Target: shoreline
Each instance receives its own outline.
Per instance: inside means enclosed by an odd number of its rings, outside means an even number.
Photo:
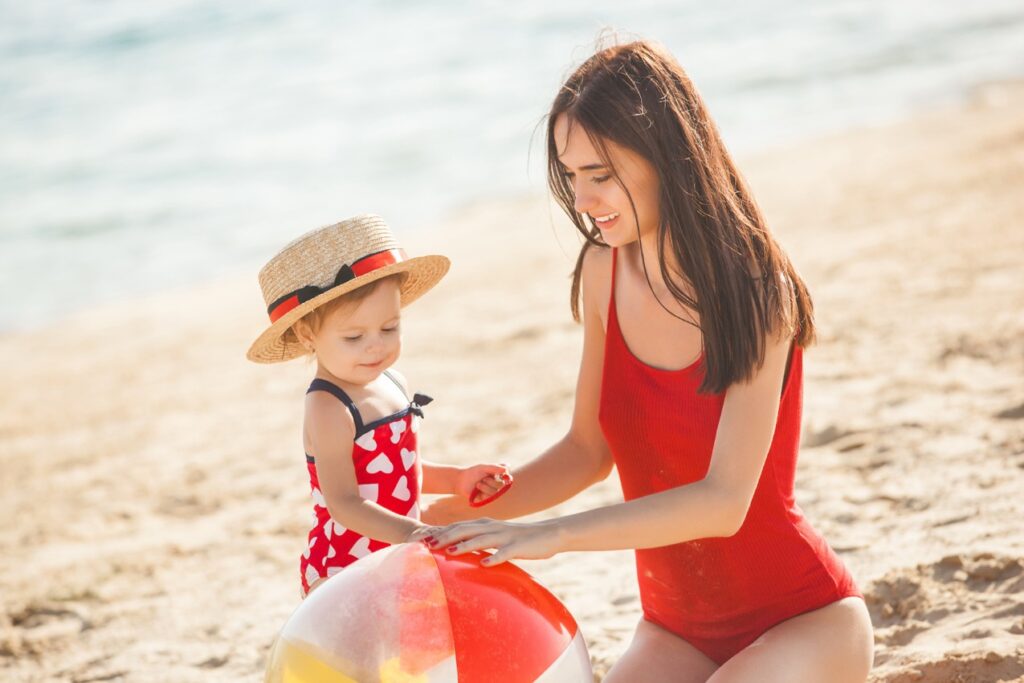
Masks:
[[[901,114],[893,113],[880,122],[842,127],[793,136],[784,135],[780,141],[756,145],[751,148],[729,149],[742,170],[752,163],[757,164],[763,159],[783,154],[794,148],[805,148],[854,135],[862,135],[902,126],[909,126],[921,119],[951,115],[980,106],[989,106],[1014,97],[1024,90],[1024,74],[1018,77],[979,81],[963,87],[948,101],[926,103]],[[237,262],[217,273],[204,275],[192,280],[169,283],[128,299],[103,298],[93,305],[55,313],[31,323],[11,323],[10,327],[0,327],[0,338],[10,335],[28,334],[51,328],[99,311],[112,311],[128,309],[150,300],[176,295],[187,296],[194,290],[203,290],[222,284],[234,284],[248,277],[254,280],[255,276],[245,274],[257,272],[262,263],[255,261],[249,263]],[[414,242],[429,242],[420,236],[441,229],[446,223],[459,222],[461,215],[510,205],[514,206],[544,201],[548,196],[546,187],[538,186],[535,191],[522,189],[495,197],[482,195],[465,198],[455,202],[424,225],[421,232],[398,235],[400,239],[407,238]],[[304,229],[314,229],[315,224],[304,228],[295,225],[296,233],[289,235],[282,234],[280,247]],[[387,212],[380,212],[387,221]]]
[[[1024,85],[992,85],[964,107],[940,109],[894,125],[840,133],[738,161],[773,229],[799,268],[814,295],[820,338],[806,356],[803,445],[797,478],[797,502],[851,569],[868,601],[876,631],[875,681],[1003,680],[1024,674],[1024,542],[1019,495],[1024,480],[1024,288],[1019,274],[1024,245],[1024,121]],[[244,349],[264,325],[255,271],[248,278],[232,277],[83,312],[42,329],[0,335],[7,386],[0,408],[1,515],[14,522],[1,529],[0,672],[20,680],[236,681],[261,679],[267,647],[297,601],[297,559],[307,527],[308,497],[297,437],[308,366],[298,362],[270,368],[246,363]],[[571,408],[581,333],[568,314],[569,280],[577,246],[572,227],[544,200],[498,199],[465,208],[438,227],[409,237],[408,251],[450,254],[453,269],[436,290],[408,310],[402,369],[414,384],[439,399],[426,411],[424,457],[445,462],[498,459],[521,463],[564,434]],[[639,614],[631,552],[621,550],[520,563],[569,606],[580,624],[599,676],[625,650]],[[611,503],[620,497],[614,476],[543,516]]]

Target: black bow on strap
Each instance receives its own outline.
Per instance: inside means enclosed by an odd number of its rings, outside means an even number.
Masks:
[[[427,405],[433,401],[433,398],[423,394],[415,393],[411,404],[410,411],[418,415],[422,418],[423,414],[422,407]]]

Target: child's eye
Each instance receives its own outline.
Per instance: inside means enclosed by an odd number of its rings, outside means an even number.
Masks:
[[[397,325],[392,327],[386,328],[382,328],[382,331],[390,333],[390,332],[394,332],[398,331],[399,327]]]
[[[344,340],[350,342],[354,342],[359,341],[362,337],[362,335],[357,335],[355,336],[347,336],[343,337]]]

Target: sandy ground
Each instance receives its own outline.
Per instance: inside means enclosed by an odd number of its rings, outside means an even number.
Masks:
[[[798,478],[798,502],[851,567],[868,599],[876,630],[875,682],[1024,680],[1024,219],[1024,89],[1005,84],[985,87],[968,107],[921,116],[896,126],[835,136],[741,161],[770,221],[808,281],[816,300],[821,342],[807,357],[805,436]],[[301,398],[312,368],[300,362],[272,368],[247,364],[242,354],[263,323],[254,273],[84,314],[48,329],[0,337],[0,679],[7,681],[258,681],[274,634],[297,603],[297,562],[310,514],[299,436]],[[471,206],[449,223],[418,236],[412,250],[436,249],[453,257],[454,269],[438,289],[408,311],[402,368],[418,388],[434,396],[422,434],[425,458],[455,462],[528,459],[561,435],[568,424],[581,335],[568,314],[568,278],[577,244],[567,224],[540,199]],[[630,552],[563,556],[523,565],[568,604],[585,631],[598,679],[624,649],[639,613]],[[567,512],[615,501],[615,476],[560,508]]]

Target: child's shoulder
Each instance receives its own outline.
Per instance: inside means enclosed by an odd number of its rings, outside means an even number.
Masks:
[[[320,432],[327,432],[334,433],[338,436],[354,436],[356,429],[355,420],[348,405],[337,397],[325,391],[310,391],[305,395],[304,416],[307,428]]]

